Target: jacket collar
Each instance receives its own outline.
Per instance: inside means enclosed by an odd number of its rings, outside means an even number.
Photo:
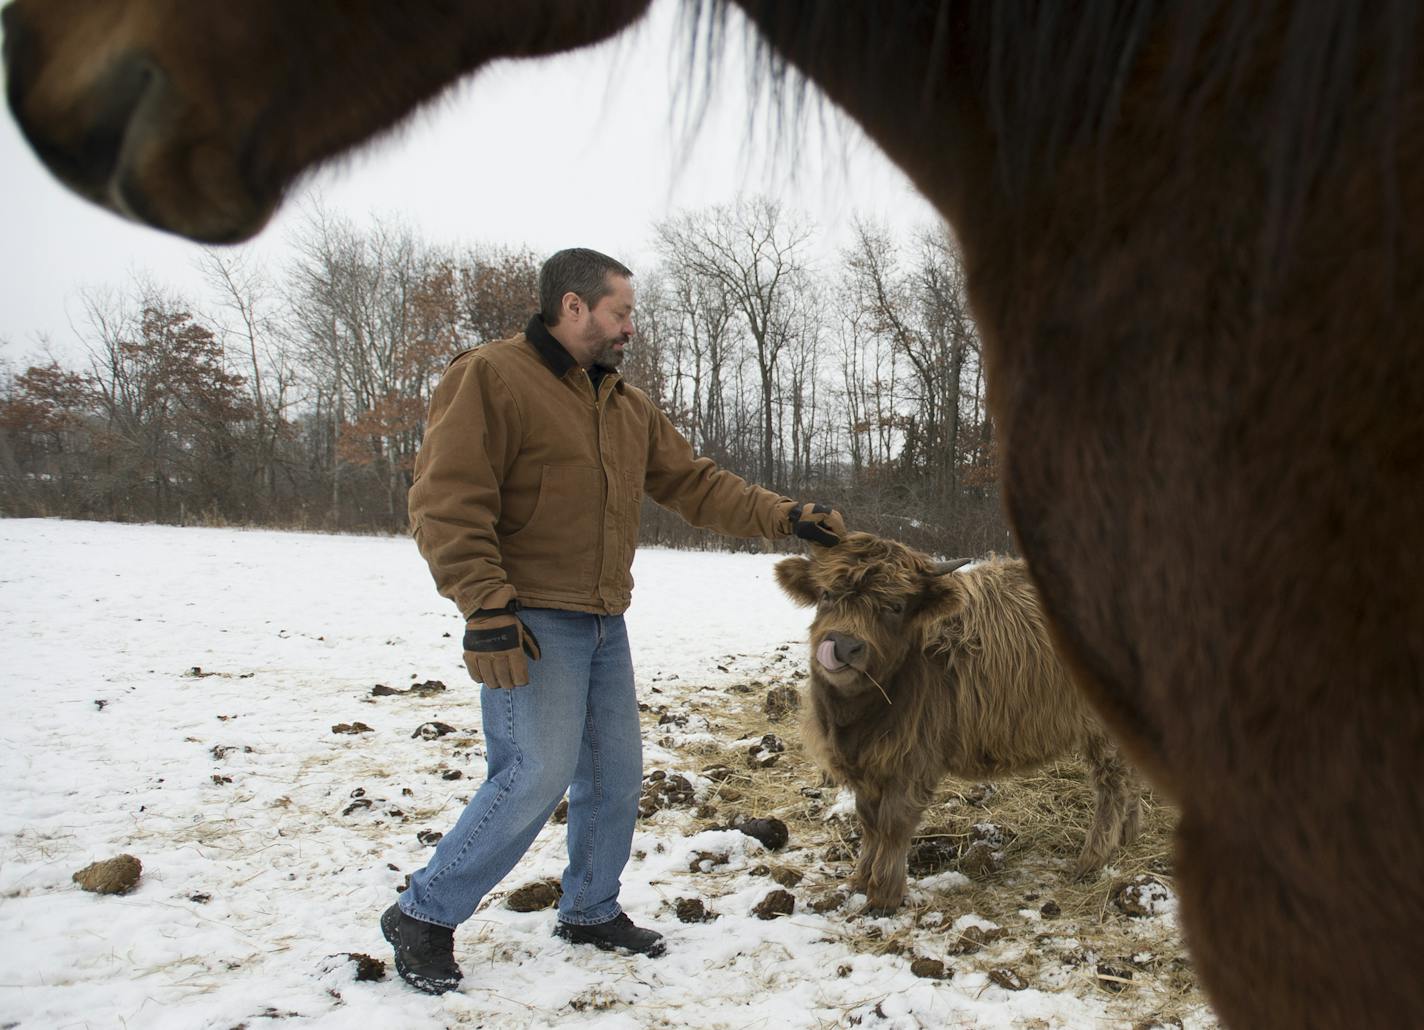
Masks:
[[[552,336],[543,319],[542,314],[537,313],[531,317],[525,331],[525,337],[543,361],[556,377],[562,378],[578,364],[560,342]],[[617,370],[596,365],[589,370],[590,378],[594,381],[595,389],[604,376]]]
[[[530,320],[525,331],[525,337],[556,377],[562,378],[577,364],[560,342],[551,335],[541,314],[536,313]]]

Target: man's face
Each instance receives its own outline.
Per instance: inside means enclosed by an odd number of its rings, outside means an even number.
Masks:
[[[634,292],[630,279],[619,276],[610,276],[608,281],[613,290],[603,297],[588,312],[578,334],[579,348],[591,363],[615,369],[623,359],[625,346],[633,334],[632,314],[634,307]]]

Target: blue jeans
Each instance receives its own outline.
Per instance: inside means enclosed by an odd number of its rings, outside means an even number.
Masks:
[[[569,923],[596,924],[619,916],[620,875],[628,859],[641,789],[641,736],[631,660],[623,617],[548,609],[525,609],[519,614],[540,642],[542,657],[529,663],[530,684],[509,691],[481,687],[481,707],[487,757],[487,776],[451,831],[440,840],[427,866],[411,875],[410,886],[399,898],[400,909],[414,918],[451,928],[471,917],[484,896],[505,877],[525,853],[567,790],[569,798],[568,865],[563,874],[559,918]]]

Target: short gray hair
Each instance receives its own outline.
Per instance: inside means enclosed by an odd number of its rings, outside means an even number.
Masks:
[[[540,269],[539,278],[540,310],[546,325],[555,326],[561,315],[562,296],[573,291],[591,308],[612,291],[607,278],[611,275],[632,279],[633,272],[620,262],[606,255],[588,248],[571,248],[557,252],[546,260]]]

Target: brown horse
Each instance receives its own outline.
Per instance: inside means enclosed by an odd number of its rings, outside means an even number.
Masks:
[[[764,69],[777,86],[807,81],[854,117],[951,221],[963,247],[987,351],[1007,506],[1061,646],[1083,689],[1154,780],[1182,805],[1178,862],[1185,923],[1201,979],[1222,1016],[1235,1027],[1402,1027],[1424,1014],[1424,386],[1424,82],[1416,72],[1422,26],[1413,2],[1199,0],[1193,4],[738,0],[761,38]],[[199,239],[236,240],[256,232],[301,172],[392,125],[464,73],[497,56],[548,53],[600,40],[641,16],[646,0],[532,0],[526,3],[132,0],[17,0],[4,12],[9,103],[43,160],[76,191],[128,216]],[[703,0],[698,40],[715,46],[726,11]]]

